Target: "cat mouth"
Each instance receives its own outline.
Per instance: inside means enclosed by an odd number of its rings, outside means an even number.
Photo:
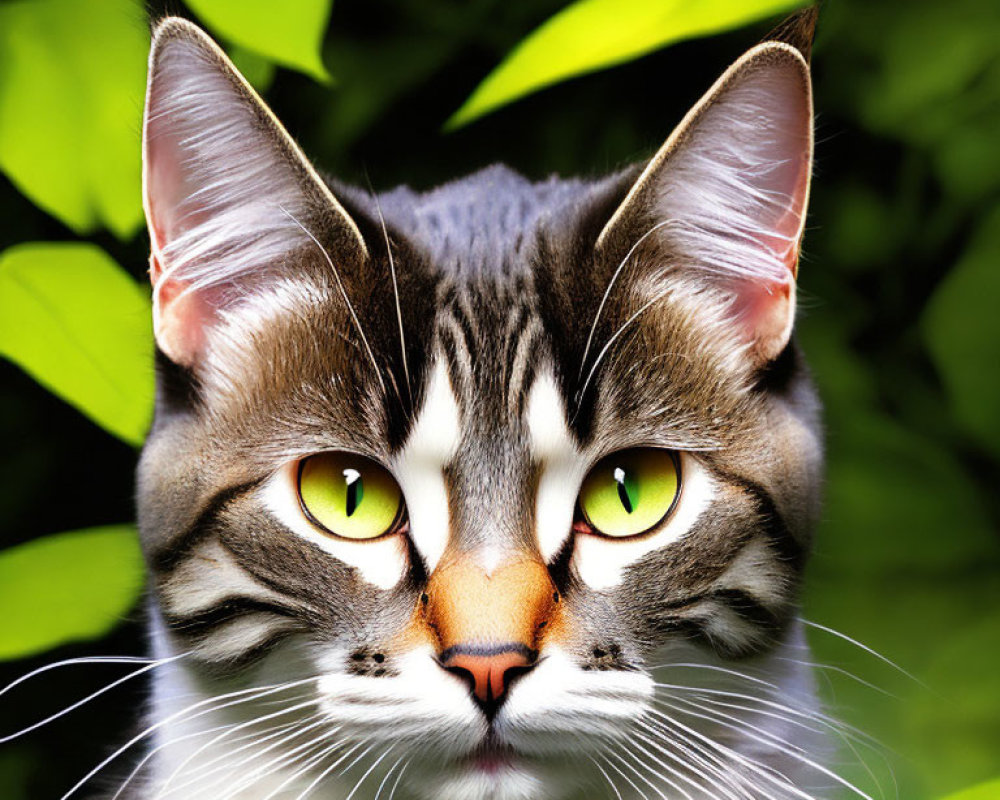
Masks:
[[[491,734],[474,750],[467,756],[463,760],[464,765],[476,772],[490,776],[494,776],[511,769],[517,765],[518,759],[517,753],[510,746],[502,744]]]

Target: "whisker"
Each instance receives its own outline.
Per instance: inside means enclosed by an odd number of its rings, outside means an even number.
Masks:
[[[607,757],[602,755],[601,757],[609,767],[619,774],[636,792],[644,800],[649,800],[648,796],[624,773],[614,764]]]
[[[899,700],[898,696],[880,687],[841,667],[791,658],[787,657],[778,657],[777,660],[784,661],[806,667],[813,670],[820,670],[839,674],[892,699]]]
[[[637,736],[661,752],[665,756],[690,769],[692,765],[685,762],[677,755],[665,748],[659,743],[640,733],[636,732]],[[707,763],[678,742],[670,741],[671,745],[684,749],[690,757],[701,763],[703,768],[714,773],[729,783],[729,776]],[[728,789],[717,782],[710,774],[706,774],[699,771],[699,776],[704,778],[719,791],[724,792],[726,797],[736,800],[741,800]],[[640,720],[636,721],[648,731],[655,733],[664,733],[653,726],[645,724]],[[637,747],[663,766],[669,769],[654,755],[645,750],[641,745],[636,744]],[[700,790],[705,787],[694,786]],[[746,798],[745,792],[742,797]],[[752,796],[749,800],[753,800]]]
[[[775,749],[788,755],[811,767],[820,773],[834,780],[847,789],[866,800],[874,800],[869,795],[839,775],[804,755],[800,748],[776,741],[772,743]],[[714,718],[679,707],[665,704],[679,712],[709,721],[737,732],[747,732],[743,726],[736,726],[719,719]]]
[[[288,753],[280,756],[268,762],[249,781],[245,780],[238,786],[240,790],[256,781],[275,773],[279,769],[285,767],[293,767],[303,759],[305,763],[286,776],[284,780],[261,800],[270,800],[276,796],[319,763],[343,745],[343,741],[339,740],[330,744],[320,741],[303,744],[295,748]]]
[[[163,743],[152,749],[142,758],[119,787],[110,800],[117,800],[146,765],[150,761],[161,751],[177,744],[177,743],[231,728],[231,724],[225,724],[203,731],[197,731],[180,736]],[[238,737],[237,741],[244,741],[248,738],[252,738],[253,732],[243,737]],[[281,728],[286,728],[297,723],[291,723]]]
[[[384,394],[386,389],[379,366],[353,306],[350,300],[339,272],[330,255],[313,234],[293,215],[289,211],[279,204],[279,208],[309,237],[319,250],[332,270],[337,282],[339,289],[374,368],[376,377]]]
[[[589,757],[598,771],[600,772],[616,795],[617,800],[623,800],[623,798],[615,783],[611,779],[603,768],[594,757]],[[375,800],[378,800],[377,794]]]
[[[747,721],[726,713],[709,709],[703,705],[687,699],[675,698],[675,702],[683,704],[679,706],[667,702],[661,703],[666,707],[681,711],[687,707],[713,715],[714,718],[727,719],[749,731],[760,734],[766,740],[771,740],[785,744],[800,753],[806,753],[805,749],[796,745],[789,743],[773,734]],[[820,734],[819,730],[807,726],[803,723],[797,723],[813,733]]]
[[[60,711],[26,727],[12,734],[0,737],[0,744],[6,744],[32,732],[52,722],[57,720],[119,686],[156,668],[180,659],[189,654],[185,653],[180,655],[151,662],[121,678],[115,680],[100,689],[73,703]],[[4,689],[4,693],[27,679],[50,669],[67,665],[71,662],[60,662],[56,664],[41,668],[14,682]],[[83,663],[73,659],[71,663]],[[130,662],[109,662],[113,663],[132,663]]]
[[[634,740],[631,745],[640,750],[677,778],[689,784],[698,791],[702,791],[705,787],[699,785],[680,771],[669,766],[658,757]],[[708,781],[719,790],[724,792],[726,797],[732,800],[740,799],[709,777]],[[691,765],[685,764],[678,756],[658,747],[665,756],[690,769]],[[649,744],[653,744],[652,740],[637,732],[636,736]],[[699,772],[699,777],[708,777],[701,775]]]
[[[393,785],[393,787],[389,795],[388,800],[393,800],[393,799],[400,784],[404,773],[412,761],[413,755],[407,759],[397,776],[396,780]]]
[[[390,747],[377,759],[372,764],[361,777],[349,794],[345,798],[344,800],[351,800],[367,778],[377,767],[379,763],[387,757],[394,747],[394,745],[390,745]]]
[[[877,740],[862,731],[851,726],[839,720],[814,709],[800,709],[763,697],[727,690],[690,685],[662,683],[658,682],[653,685],[658,688],[704,695],[737,699],[752,702],[799,717],[824,723],[828,725],[850,729],[863,738],[867,738],[875,744],[881,745]]]
[[[642,235],[632,246],[616,268],[606,288],[596,312],[585,345],[577,377],[578,382],[583,373],[599,320],[612,289],[622,271],[635,252],[649,236],[659,229],[671,222],[671,220],[665,220],[656,224]]]
[[[926,684],[915,676],[882,654],[845,634],[827,626],[798,617],[799,622],[809,627],[826,633],[853,645],[896,670],[925,689],[931,690]]]
[[[218,696],[207,698],[170,715],[139,733],[103,760],[68,790],[59,800],[66,800],[73,795],[105,767],[137,743],[164,726],[188,714],[195,709],[234,697],[241,698],[236,700],[207,708],[197,714],[193,718],[241,703],[247,702],[317,680],[313,677],[284,684],[270,686],[263,689],[258,687],[240,690]]]
[[[669,288],[658,293],[652,298],[641,306],[633,315],[629,317],[607,341],[596,358],[578,395],[578,404],[571,421],[575,420],[582,408],[583,399],[594,375],[608,351],[613,344],[638,317],[653,305],[668,295],[673,289]]]
[[[652,730],[668,735],[672,746],[677,747],[716,774],[725,779],[728,784],[739,791],[740,787],[732,783],[733,770],[732,764],[723,761],[721,757],[696,741],[694,741],[679,731],[669,729],[657,723],[656,719],[651,719],[646,722],[640,719],[636,722],[648,730]],[[751,796],[750,800],[755,800]]]
[[[648,711],[671,727],[677,728],[726,757],[748,769],[779,788],[790,792],[803,800],[816,800],[810,796],[806,794],[793,785],[786,776],[774,769],[760,764],[755,760],[736,751],[686,725],[678,720],[654,709]]]
[[[378,800],[391,775],[403,760],[405,756],[401,755],[393,764],[383,778],[377,790],[373,800]]]
[[[651,668],[652,670],[656,670],[670,668],[686,668],[701,671],[713,671],[739,678],[773,690],[777,694],[783,694],[782,688],[776,684],[765,679],[732,669],[715,665],[689,662],[683,662],[681,663],[664,663]]]
[[[159,663],[164,660],[152,659],[134,656],[95,656],[91,657],[77,657],[47,664],[35,669],[28,673],[19,677],[0,690],[0,698],[18,686],[31,679],[47,672],[69,666],[98,664],[96,665],[113,664],[148,664]]]
[[[397,281],[397,275],[390,240],[378,196],[373,192],[372,194],[383,235],[389,262],[395,305],[400,337],[400,346],[406,386],[411,410],[413,401],[410,376],[408,365],[404,327]]]
[[[662,779],[661,780],[688,800],[694,800],[689,793],[665,776],[659,775],[647,767],[640,761],[629,753],[628,749],[622,748],[621,752],[610,754],[617,760],[624,765],[630,766],[634,775],[641,781],[647,784],[651,788],[664,800],[672,800],[664,795],[663,791],[642,774],[639,770],[639,766],[643,768],[655,777]]]
[[[332,764],[321,772],[313,782],[308,785],[304,791],[295,798],[295,800],[305,800],[320,783],[324,780],[350,755],[363,745],[363,739],[344,754]],[[362,758],[376,746],[372,744],[344,769],[340,772],[345,772],[356,763],[358,759]]]
[[[246,762],[235,764],[229,761],[235,751],[230,751],[200,766],[194,778],[168,791],[170,785],[198,755],[239,730],[245,729],[316,704],[318,700],[310,700],[273,713],[244,722],[234,726],[226,726],[227,730],[203,745],[181,762],[166,780],[153,800],[158,800],[216,773],[216,769],[208,770],[220,761],[227,761],[220,769],[226,769]],[[304,720],[290,723],[292,727],[300,726],[293,733],[253,754],[249,760],[257,758],[288,740],[296,737],[309,730],[322,725],[325,720],[321,715],[311,715]],[[251,743],[244,748],[248,748],[268,740],[273,737],[268,737]],[[311,724],[306,725],[307,721],[318,717],[320,718]]]

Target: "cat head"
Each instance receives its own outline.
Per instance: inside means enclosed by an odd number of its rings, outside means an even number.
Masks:
[[[218,47],[190,23],[170,18],[157,27],[151,56],[144,134],[144,201],[149,228],[159,378],[156,420],[139,468],[140,522],[153,582],[160,652],[185,655],[172,666],[186,687],[268,686],[279,680],[305,691],[314,737],[385,758],[384,770],[418,753],[401,790],[428,797],[553,797],[595,771],[655,713],[660,665],[753,663],[786,644],[817,504],[821,456],[816,401],[794,342],[795,277],[808,197],[813,137],[809,69],[799,48],[772,40],[750,50],[719,79],[647,164],[593,181],[553,179],[536,184],[497,166],[422,194],[403,188],[376,196],[323,179]]]

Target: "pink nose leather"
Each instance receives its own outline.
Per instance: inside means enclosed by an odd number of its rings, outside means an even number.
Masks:
[[[480,655],[460,651],[441,663],[449,671],[466,673],[471,676],[473,693],[481,703],[492,703],[498,700],[505,692],[512,678],[522,670],[526,669],[531,665],[528,657],[520,651],[510,650],[489,655]]]

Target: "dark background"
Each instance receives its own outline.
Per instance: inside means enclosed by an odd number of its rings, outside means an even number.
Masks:
[[[804,616],[873,648],[920,679],[913,680],[861,648],[817,628],[809,633],[828,708],[884,743],[880,750],[859,749],[874,777],[845,749],[843,769],[874,797],[928,800],[1000,774],[1000,539],[1000,377],[1000,3],[973,0],[830,0],[823,8],[814,62],[818,119],[816,172],[801,277],[799,337],[812,364],[825,402],[829,461],[826,509],[808,579]],[[502,161],[537,179],[550,173],[596,175],[650,155],[688,108],[731,61],[765,35],[777,20],[669,48],[616,68],[575,79],[522,100],[451,134],[440,126],[512,46],[564,5],[556,0],[364,0],[343,0],[333,10],[323,58],[338,83],[331,87],[280,69],[264,97],[318,165],[343,179],[384,189],[403,182],[422,189],[490,163]],[[134,453],[10,364],[0,361],[0,548],[45,534],[131,520]],[[0,750],[0,798],[56,798],[131,732],[145,691],[140,684],[114,691],[109,697]],[[59,708],[124,672],[95,667],[56,672],[0,699],[0,737]],[[25,241],[79,239],[0,177],[0,248]],[[144,653],[140,608],[104,640],[68,646],[32,659],[0,663],[0,686],[39,665],[76,655]],[[125,242],[99,232],[89,237],[142,281],[148,255],[144,232]],[[191,15],[180,3],[153,4],[152,12]]]

